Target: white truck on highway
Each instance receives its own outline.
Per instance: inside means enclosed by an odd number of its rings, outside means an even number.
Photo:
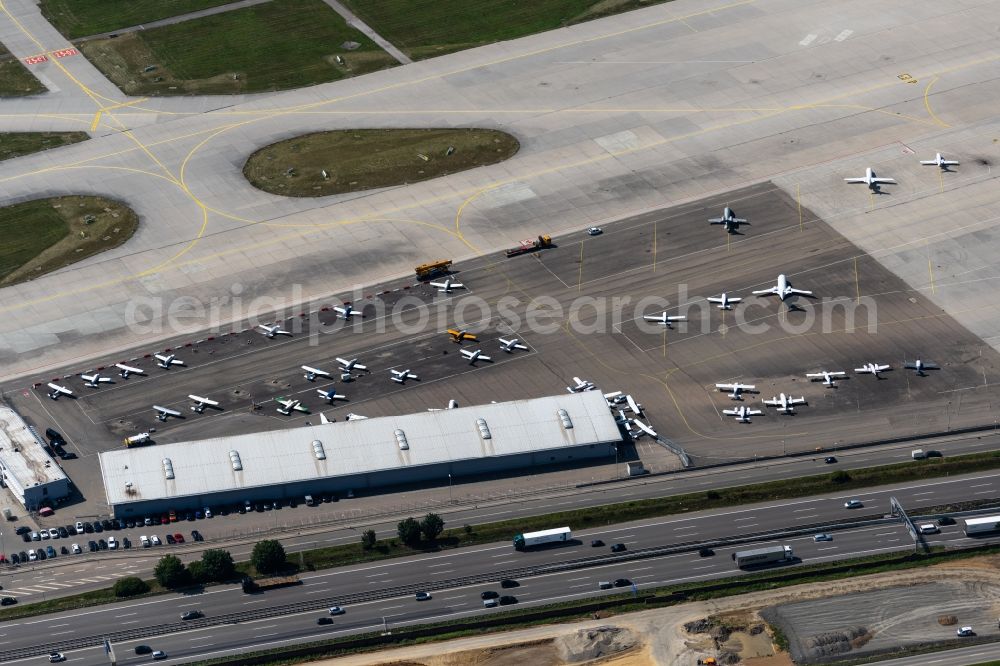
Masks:
[[[995,515],[991,516],[987,516],[965,519],[965,535],[970,536],[986,535],[1000,532],[1000,516]]]
[[[514,537],[513,542],[515,549],[519,551],[534,547],[561,542],[567,542],[573,538],[570,527],[562,527],[548,530],[518,534]]]
[[[732,557],[738,568],[775,563],[787,562],[794,559],[793,551],[790,546],[780,545],[776,546],[734,552]]]

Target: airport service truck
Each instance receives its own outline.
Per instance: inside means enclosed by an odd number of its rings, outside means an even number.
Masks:
[[[787,562],[793,559],[793,551],[790,546],[781,545],[777,546],[734,552],[732,557],[738,568],[763,565],[767,564]]]
[[[523,240],[517,247],[506,249],[505,254],[508,258],[531,252],[545,248],[552,247],[552,242],[551,235],[540,235],[535,239],[531,239]]]
[[[994,515],[992,516],[987,516],[965,519],[965,534],[968,536],[976,536],[992,534],[1000,532],[1000,516]]]
[[[513,540],[513,544],[516,550],[522,551],[534,547],[562,542],[566,542],[572,539],[571,529],[567,527],[546,530],[526,533],[516,535]]]
[[[270,589],[297,585],[301,584],[301,580],[295,575],[253,579],[248,576],[244,576],[241,582],[242,591],[245,593],[261,592]]]
[[[427,280],[448,273],[453,262],[447,259],[441,259],[426,263],[415,267],[415,273],[418,280]]]

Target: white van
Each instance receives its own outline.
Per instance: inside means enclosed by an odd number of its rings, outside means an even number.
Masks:
[[[927,454],[921,449],[916,449],[911,452],[911,458],[914,460],[921,460],[927,458]]]

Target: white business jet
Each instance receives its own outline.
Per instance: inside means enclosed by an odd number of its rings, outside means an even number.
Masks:
[[[508,353],[512,353],[514,349],[524,350],[528,350],[527,346],[520,343],[520,339],[514,338],[509,340],[501,337],[499,340],[502,350]]]
[[[318,377],[322,377],[332,379],[332,375],[327,371],[304,365],[300,368],[305,371],[304,378],[310,381],[315,381]]]
[[[182,415],[179,411],[157,405],[153,405],[153,409],[157,412],[157,419],[162,422],[166,422],[169,417],[179,417]]]
[[[47,386],[50,390],[47,394],[50,399],[57,400],[61,395],[71,396],[73,395],[73,391],[66,387],[52,383],[48,383]]]
[[[176,358],[175,354],[171,353],[172,354],[154,354],[154,358],[158,359],[158,366],[164,369],[168,369],[173,365],[185,365],[183,361]]]
[[[737,218],[731,208],[726,205],[721,218],[709,218],[710,224],[717,225],[724,225],[726,231],[732,234],[738,233],[739,225],[744,224],[749,225],[748,220],[741,218]]]
[[[815,373],[806,373],[805,376],[813,381],[821,380],[826,387],[836,387],[835,379],[847,379],[847,373],[843,371],[824,371],[826,370]]]
[[[654,321],[670,328],[672,328],[671,322],[680,321],[686,321],[686,316],[680,315],[672,316],[668,316],[665,311],[658,315],[645,315],[643,319],[650,321]]]
[[[219,408],[219,402],[217,401],[192,394],[187,397],[195,403],[195,404],[190,407],[192,411],[199,414],[203,413],[206,407]]]
[[[778,295],[780,300],[784,301],[787,296],[794,295],[803,295],[808,296],[812,295],[812,291],[796,289],[792,287],[791,283],[784,274],[779,274],[777,280],[776,286],[762,290],[756,290],[752,292],[755,295]]]
[[[272,325],[258,324],[258,328],[262,330],[266,338],[273,338],[277,335],[293,336],[291,332],[283,329],[276,323]]]
[[[723,414],[729,415],[733,415],[738,422],[743,423],[752,423],[750,416],[761,415],[763,410],[752,409],[743,404],[733,409],[727,409],[723,410]]]
[[[141,369],[136,367],[130,366],[120,363],[116,363],[114,366],[120,370],[120,375],[123,379],[127,379],[131,374],[146,375],[145,371]]]
[[[919,359],[912,362],[904,362],[904,368],[915,370],[918,376],[926,376],[925,370],[937,370],[941,368],[938,365],[932,362],[926,362]]]
[[[866,363],[863,367],[854,369],[856,373],[867,374],[873,374],[878,379],[880,379],[880,373],[891,370],[891,366],[887,364]]]
[[[881,184],[896,184],[895,180],[891,178],[877,177],[872,168],[868,166],[864,177],[850,178],[845,178],[844,181],[851,184],[864,183],[873,193],[878,193]]]
[[[455,399],[450,399],[447,406],[445,409],[454,409],[458,407],[458,403]],[[431,412],[438,411],[442,411],[442,408],[428,408],[427,411]]]
[[[347,396],[337,393],[332,389],[325,390],[321,389],[317,389],[317,393],[330,404],[333,404],[334,400],[347,400]]]
[[[343,371],[350,372],[356,369],[359,370],[367,370],[367,366],[360,364],[357,358],[349,360],[338,357],[335,359],[341,364]]]
[[[717,304],[718,309],[727,310],[732,310],[732,304],[739,303],[743,298],[736,298],[728,297],[727,293],[723,292],[719,297],[708,297],[707,301]]]
[[[82,374],[81,377],[85,382],[85,386],[92,388],[98,388],[101,383],[112,383],[112,379],[109,377],[104,377],[97,373],[91,374]]]
[[[453,289],[459,288],[464,290],[465,286],[462,283],[454,281],[449,277],[443,282],[430,282],[431,287],[432,286],[438,287],[438,291],[442,293],[451,293]]]
[[[338,306],[334,306],[333,308],[342,318],[346,320],[353,316],[359,316],[364,317],[363,312],[354,310],[352,304],[346,304],[342,307]]]
[[[463,356],[469,360],[469,365],[474,365],[478,361],[485,361],[492,362],[491,357],[484,355],[481,349],[477,349],[473,351],[462,349],[461,352]]]
[[[721,391],[729,391],[728,397],[733,400],[742,400],[742,392],[756,392],[755,385],[750,385],[739,383],[719,383],[714,386]]]
[[[943,171],[950,171],[949,166],[956,166],[960,164],[960,162],[955,160],[948,160],[943,157],[941,153],[936,153],[934,160],[921,160],[920,163],[924,165],[938,166]]]
[[[399,371],[395,370],[390,370],[391,376],[391,380],[400,384],[404,384],[407,379],[418,380],[418,375],[411,373],[409,369]]]
[[[574,386],[568,386],[567,390],[571,393],[593,390],[596,386],[591,382],[577,377],[573,377]]]
[[[308,408],[301,404],[300,400],[287,398],[279,396],[274,400],[281,405],[276,411],[287,416],[294,410],[305,413],[310,413]]]
[[[778,396],[771,399],[762,401],[765,405],[777,407],[782,412],[786,414],[794,414],[794,405],[803,405],[808,403],[804,397],[794,398],[783,393]]]

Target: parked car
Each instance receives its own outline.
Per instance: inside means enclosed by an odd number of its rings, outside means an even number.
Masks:
[[[957,636],[962,637],[966,637],[975,636],[975,632],[971,626],[963,626],[956,631]]]
[[[45,551],[48,558],[55,558],[57,554],[55,550],[52,546],[47,546]]]
[[[128,537],[123,537],[122,542],[122,547],[125,549],[129,549],[132,547],[132,543]]]
[[[35,561],[38,559],[37,555],[37,551],[34,549],[30,549],[28,552],[28,561],[31,562]]]
[[[825,533],[822,533],[814,535],[814,542],[823,542],[832,541],[833,539],[832,535]]]
[[[175,510],[170,510],[168,514],[167,514],[169,523],[170,522],[176,522],[177,520],[177,516]]]
[[[18,553],[13,553],[10,558],[12,564],[19,564],[20,562],[20,557]]]
[[[71,547],[72,553],[75,554],[79,554],[83,553],[81,548],[77,543],[73,543]]]
[[[200,520],[204,518],[204,514],[201,510],[197,510],[194,515],[195,515],[195,518]]]
[[[66,527],[59,527],[57,530],[58,537],[62,538],[66,538],[69,536],[69,532]]]
[[[23,541],[29,544],[32,540],[31,535],[30,533],[22,533],[21,536]]]
[[[50,536],[48,530],[44,529],[43,529],[39,531],[40,539],[42,540],[46,540],[50,539]]]
[[[925,455],[929,458],[939,458],[943,457],[943,455],[941,451],[937,450],[928,450]]]
[[[38,560],[43,560],[47,559],[46,553],[43,549],[38,549],[36,552]]]
[[[163,544],[157,535],[152,535],[150,538],[151,544],[154,546],[158,546]]]
[[[153,524],[153,519],[150,517],[145,517],[144,521],[143,522],[144,526],[152,526]]]
[[[92,524],[93,532],[97,533],[101,533],[105,530],[103,524],[99,521],[94,521]]]
[[[168,544],[172,545],[176,544],[176,540],[172,534],[168,533],[167,533],[165,537]]]
[[[113,550],[117,550],[119,543],[114,536],[110,536],[107,541],[108,545],[108,549]]]
[[[432,599],[431,593],[422,591],[416,593],[415,596],[416,601],[426,601]]]
[[[185,543],[185,539],[183,535],[183,534],[178,532],[173,535],[174,539],[176,543],[181,544]]]
[[[23,526],[16,527],[15,533],[19,535],[30,534],[32,530],[27,526]]]
[[[94,532],[94,528],[92,524],[88,522],[84,522],[84,532],[87,533],[92,533]]]
[[[67,546],[63,545],[60,549],[59,553],[67,556],[70,552]]]
[[[151,543],[149,537],[145,535],[141,535],[140,538],[140,542],[142,546],[142,547],[146,548],[150,547]]]
[[[625,543],[616,543],[611,546],[611,552],[623,552],[627,550]]]
[[[205,519],[212,518],[213,514],[210,508],[206,507],[204,509],[204,515]]]
[[[857,499],[850,499],[844,503],[844,507],[848,509],[852,509],[859,508],[863,507],[863,503]]]
[[[191,535],[193,540],[197,542],[205,541],[203,537],[198,530],[192,530]]]
[[[99,539],[98,541],[98,545],[101,550],[107,550],[108,546],[107,542],[103,539]]]
[[[77,521],[75,525],[75,527],[77,534],[81,534],[84,533],[85,527],[84,528],[84,523],[81,521]]]
[[[88,541],[88,547],[90,552],[96,552],[99,548],[97,542],[93,540]]]

